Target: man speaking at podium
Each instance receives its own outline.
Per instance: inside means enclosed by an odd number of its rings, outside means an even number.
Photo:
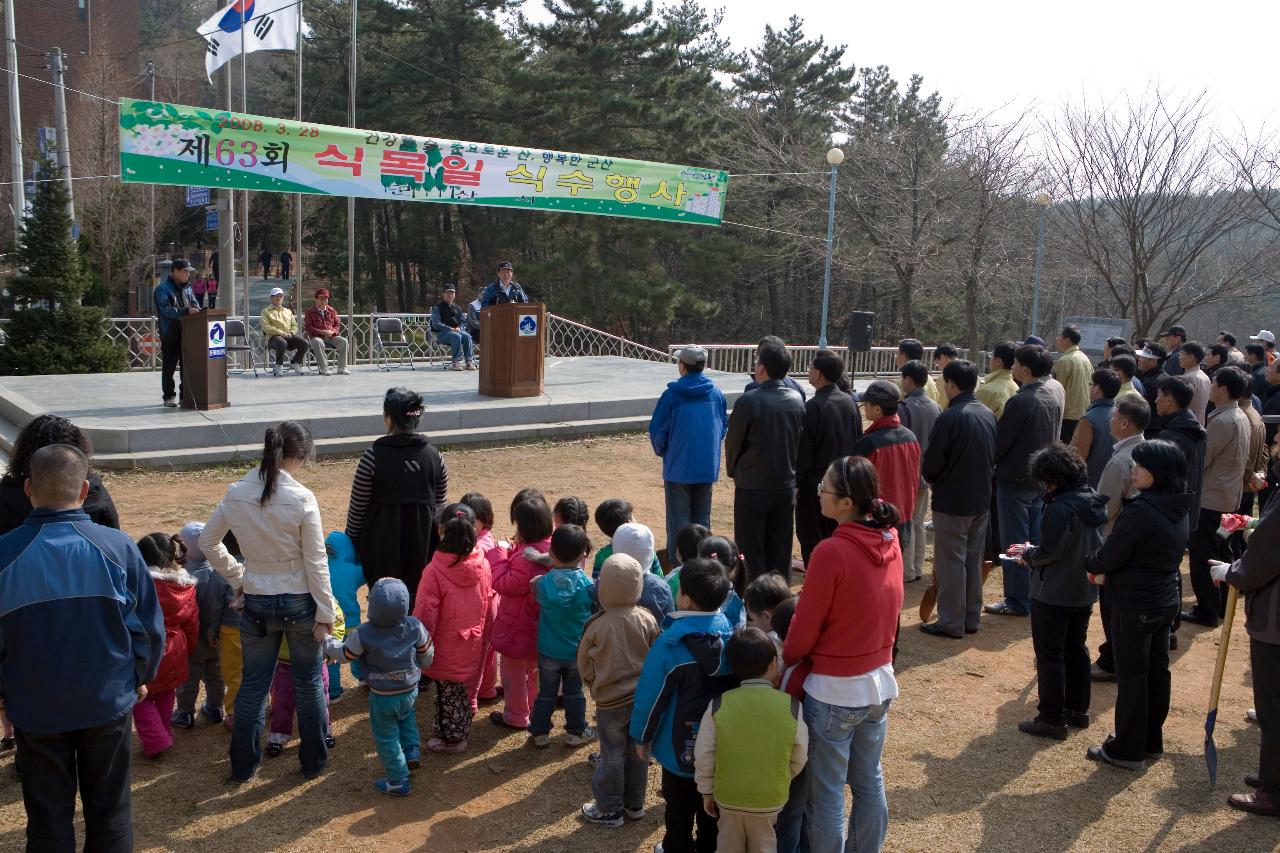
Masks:
[[[158,317],[162,359],[161,377],[163,405],[170,408],[178,406],[174,385],[174,373],[181,363],[181,316],[202,310],[189,283],[190,266],[185,259],[176,258],[171,261],[170,274],[154,291],[154,300]]]
[[[502,304],[514,302],[521,303],[529,303],[529,298],[520,285],[514,281],[514,268],[510,262],[502,262],[497,269],[498,281],[489,284],[485,289],[481,298],[481,309],[497,304]]]

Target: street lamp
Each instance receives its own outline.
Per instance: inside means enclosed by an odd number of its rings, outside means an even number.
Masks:
[[[839,148],[832,147],[826,154],[826,159],[831,168],[829,184],[829,204],[825,258],[823,296],[819,348],[825,348],[827,344],[827,328],[828,324],[834,219],[838,168],[844,159],[844,152]]]
[[[1045,249],[1045,237],[1047,213],[1051,204],[1051,199],[1048,193],[1042,192],[1035,197],[1035,202],[1040,208],[1037,250],[1034,272],[1033,299],[1030,336],[1037,334],[1041,286],[1041,274]]]

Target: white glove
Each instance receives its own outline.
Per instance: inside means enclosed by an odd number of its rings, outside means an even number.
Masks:
[[[1209,570],[1211,577],[1215,583],[1220,584],[1224,582],[1231,564],[1224,562],[1211,560],[1209,563]]]
[[[340,663],[343,659],[343,652],[344,646],[343,641],[332,635],[326,635],[322,643],[322,647],[323,655],[326,661],[332,663]]]

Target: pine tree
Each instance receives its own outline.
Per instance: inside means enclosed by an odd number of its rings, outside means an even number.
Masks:
[[[90,284],[75,241],[70,237],[71,219],[67,212],[67,193],[61,180],[40,182],[15,255],[18,273],[10,282],[9,289],[16,306],[7,329],[7,344],[0,349],[0,374],[15,375],[117,372],[124,370],[128,359],[124,350],[110,343],[105,333],[103,311],[81,305],[81,301]],[[40,171],[51,175],[55,168],[45,160]]]

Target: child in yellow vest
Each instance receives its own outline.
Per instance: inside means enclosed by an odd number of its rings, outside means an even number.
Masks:
[[[797,701],[772,687],[777,669],[777,654],[773,641],[760,629],[744,626],[729,641],[725,651],[727,661],[742,684],[713,700],[701,720],[695,743],[695,778],[706,812],[718,820],[717,853],[763,853],[776,850],[774,823],[788,799],[791,780],[803,767],[807,758],[808,734]]]

